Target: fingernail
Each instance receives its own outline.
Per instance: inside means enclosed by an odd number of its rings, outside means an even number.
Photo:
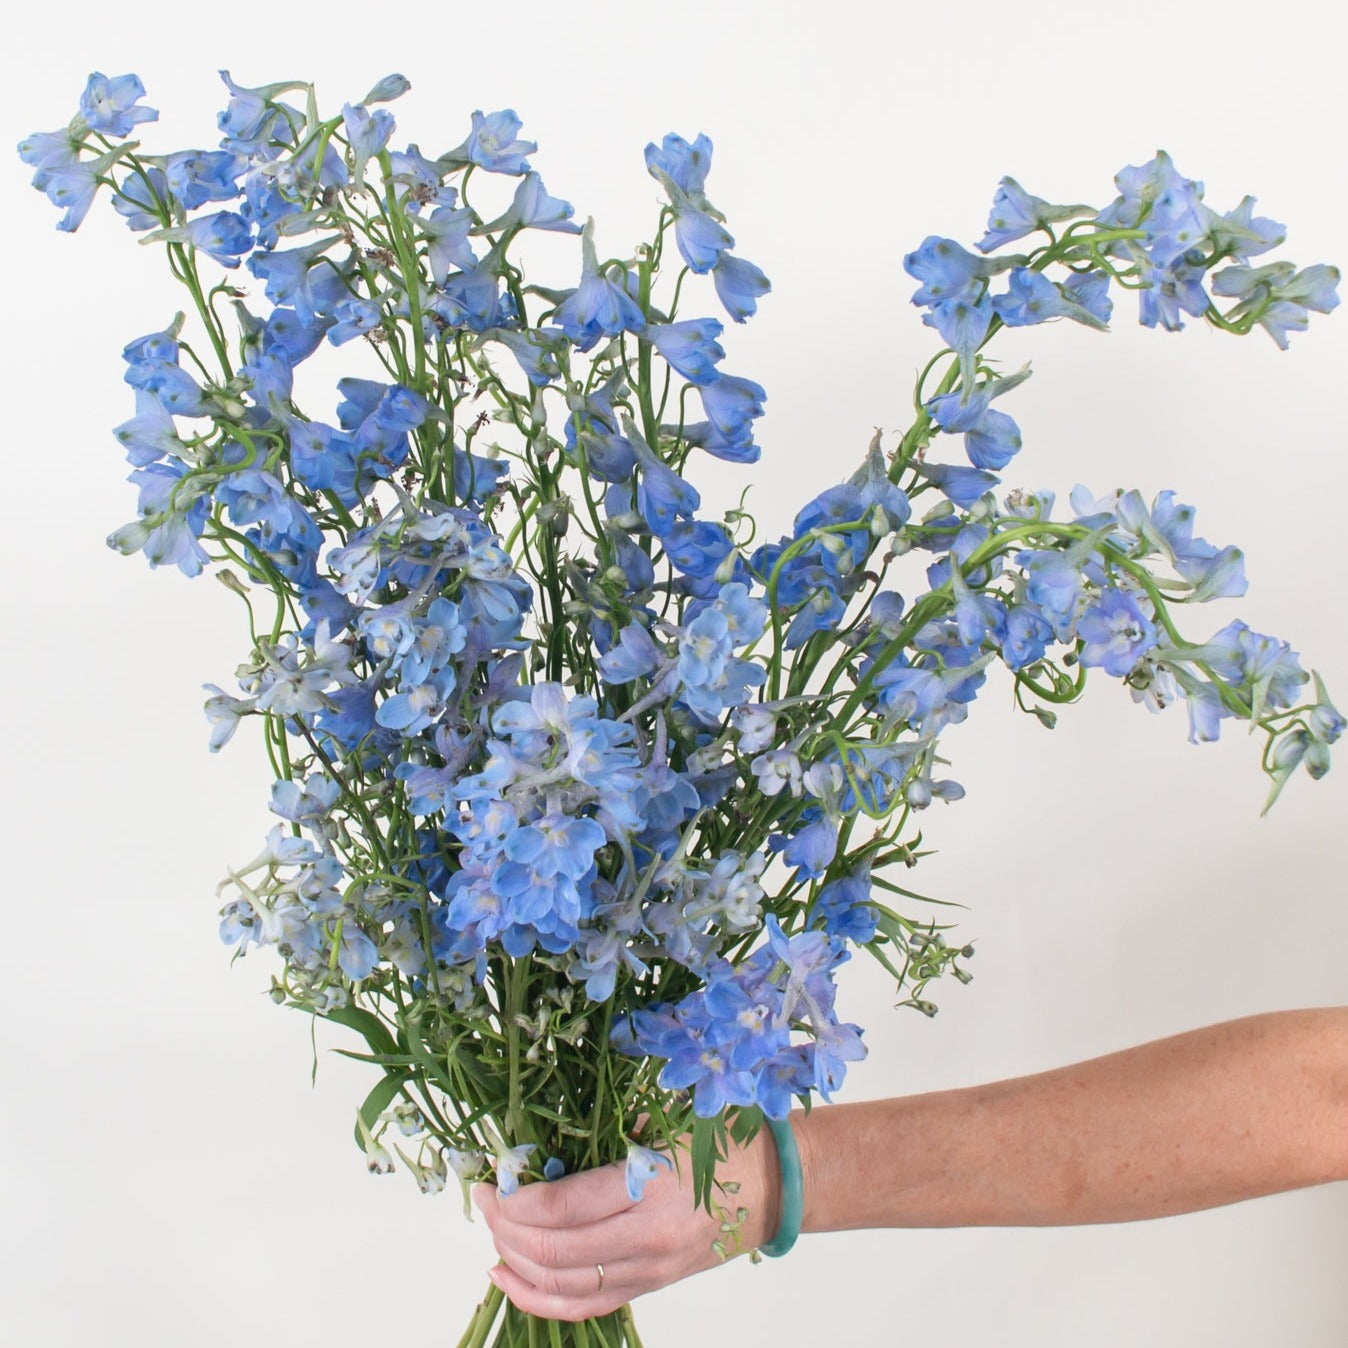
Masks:
[[[498,1289],[505,1291],[502,1280],[497,1267],[493,1267],[488,1272],[488,1277]]]

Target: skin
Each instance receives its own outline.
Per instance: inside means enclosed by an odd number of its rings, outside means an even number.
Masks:
[[[805,1199],[802,1232],[899,1227],[1079,1225],[1160,1217],[1348,1178],[1348,1013],[1348,1007],[1273,1013],[1227,1022],[1041,1074],[958,1090],[819,1108],[790,1116],[801,1154]],[[525,1188],[504,1201],[489,1184],[473,1192],[502,1261],[490,1275],[517,1307],[542,1317],[573,1321],[610,1312],[633,1298],[719,1264],[710,1244],[720,1233],[718,1221],[692,1205],[689,1177],[660,1172],[637,1205],[627,1198],[622,1164]],[[747,1148],[733,1153],[718,1174],[741,1184],[735,1202],[748,1209],[743,1248],[755,1248],[777,1231],[781,1180],[774,1142],[765,1128]],[[862,1168],[852,1163],[857,1155],[887,1155],[899,1151],[902,1164]],[[903,1148],[904,1139],[941,1139],[941,1145]]]

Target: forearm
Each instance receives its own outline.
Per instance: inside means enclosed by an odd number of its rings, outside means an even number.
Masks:
[[[794,1117],[805,1174],[805,1231],[879,1227],[1078,1224],[1135,1220],[1210,1207],[1282,1190],[1348,1177],[1348,1008],[1270,1014],[1226,1023],[1038,1075],[971,1088],[897,1099],[827,1107]]]

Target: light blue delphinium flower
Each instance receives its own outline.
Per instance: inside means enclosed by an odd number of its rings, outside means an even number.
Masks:
[[[1093,213],[1090,207],[1081,205],[1063,206],[1051,204],[1029,193],[1014,179],[1008,176],[1001,179],[989,213],[987,232],[977,245],[981,252],[987,253],[1056,222]]]
[[[593,220],[588,220],[582,232],[582,278],[579,286],[557,306],[552,319],[581,350],[588,350],[603,336],[615,336],[626,330],[640,332],[645,325],[645,317],[628,288],[628,277],[625,271],[622,281],[616,281],[606,272],[600,272],[593,236]]]
[[[364,336],[380,327],[382,322],[382,313],[378,305],[371,301],[362,299],[351,299],[337,306],[333,314],[337,321],[326,333],[327,340],[334,345],[339,346],[358,337]]]
[[[120,152],[111,151],[99,159],[80,160],[74,159],[52,166],[44,165],[34,179],[35,185],[41,177],[43,190],[53,205],[65,212],[57,227],[64,232],[74,232],[85,218],[101,185],[100,180]]]
[[[646,1184],[657,1176],[661,1170],[673,1172],[673,1160],[667,1155],[634,1143],[629,1143],[625,1166],[625,1182],[629,1199],[633,1202],[639,1202],[643,1197]]]
[[[916,463],[912,466],[918,474],[934,484],[952,503],[962,509],[967,509],[1000,483],[1000,479],[995,474],[971,467],[930,463]]]
[[[485,115],[479,110],[472,112],[470,133],[463,143],[444,157],[448,161],[477,165],[489,172],[516,175],[528,172],[527,157],[537,149],[536,143],[517,139],[523,124],[512,109],[504,109]]]
[[[269,145],[273,138],[285,144],[293,143],[294,135],[292,128],[303,125],[305,119],[295,108],[276,101],[280,93],[305,87],[301,81],[279,82],[255,88],[244,87],[235,83],[227,70],[219,70],[220,75],[231,95],[229,104],[217,117],[217,125],[224,134],[223,147],[250,156],[256,154],[265,160],[275,153]]]
[[[965,452],[974,468],[990,471],[1001,471],[1022,447],[1022,438],[1016,422],[1008,415],[990,407],[976,425],[967,430],[964,439]]]
[[[811,906],[811,923],[822,925],[827,936],[840,938],[863,946],[874,937],[878,922],[879,912],[871,902],[871,884],[870,865],[867,861],[853,871],[821,888]]]
[[[140,78],[132,74],[109,78],[96,72],[90,75],[80,102],[80,114],[91,130],[102,135],[120,138],[127,136],[137,124],[159,119],[157,110],[138,104],[138,100],[146,94]]]
[[[727,441],[733,444],[747,443],[752,437],[752,421],[762,416],[766,392],[760,384],[742,377],[723,375],[699,389],[705,412],[712,424]]]
[[[444,285],[452,270],[470,271],[476,268],[479,262],[468,241],[475,219],[475,213],[469,208],[457,208],[448,204],[439,205],[421,224],[428,239],[428,257],[432,277],[438,285]]]
[[[722,325],[714,319],[704,318],[648,325],[642,335],[653,344],[663,359],[674,369],[695,385],[706,386],[719,378],[715,366],[726,354],[716,340],[722,332]]]
[[[251,225],[236,212],[221,211],[189,221],[183,228],[186,239],[192,246],[205,252],[221,265],[229,268],[238,267],[242,255],[251,251],[254,242]]]
[[[1166,151],[1158,151],[1154,158],[1145,165],[1124,167],[1114,179],[1121,195],[1098,215],[1098,223],[1107,228],[1141,229],[1144,235],[1142,244],[1154,265],[1165,268],[1205,241],[1216,214],[1202,202],[1203,184],[1180,175]]]
[[[714,269],[725,252],[734,246],[734,239],[716,217],[707,210],[694,203],[693,199],[673,185],[667,186],[674,209],[675,243],[682,257],[692,271],[702,274]]]
[[[1139,293],[1139,321],[1145,326],[1159,326],[1167,331],[1183,330],[1182,312],[1194,317],[1202,317],[1207,311],[1210,301],[1204,286],[1206,271],[1200,264],[1190,262],[1182,256],[1160,266],[1139,250],[1133,252],[1143,285]]]
[[[521,1174],[528,1168],[530,1154],[535,1150],[535,1144],[529,1143],[507,1148],[498,1136],[492,1135],[493,1164],[500,1196],[505,1199],[517,1191]]]
[[[924,317],[924,323],[937,329],[943,339],[958,356],[963,387],[971,387],[974,381],[974,354],[986,337],[993,313],[991,301],[985,293],[976,299],[963,294],[935,303]]]
[[[1286,227],[1270,218],[1253,216],[1255,198],[1247,195],[1236,208],[1210,220],[1210,237],[1219,256],[1228,256],[1241,261],[1265,252],[1285,241]]]
[[[1014,268],[1008,279],[1008,292],[992,298],[991,304],[998,317],[1008,326],[1027,326],[1060,317],[1067,317],[1097,328],[1105,327],[1105,321],[1076,294],[1058,285],[1041,273],[1027,268]],[[1107,283],[1107,274],[1099,273],[1099,277]]]
[[[981,420],[992,401],[1013,389],[1030,377],[1030,368],[1026,366],[1012,375],[1000,377],[989,377],[977,383],[949,393],[935,396],[925,404],[925,409],[942,429],[950,433],[967,432]]]
[[[177,434],[174,419],[154,392],[138,388],[135,393],[136,416],[115,428],[114,435],[126,450],[128,460],[134,467],[143,467],[168,455],[181,457],[184,447]]]
[[[713,146],[707,135],[700,133],[691,144],[676,133],[667,133],[660,147],[651,142],[645,147],[644,156],[648,171],[661,182],[672,181],[680,190],[691,195],[701,194],[710,168]]]
[[[365,106],[346,103],[343,107],[343,129],[350,145],[354,161],[353,180],[358,184],[362,182],[367,161],[378,154],[387,144],[395,127],[394,117],[388,112],[381,109],[371,113]]]
[[[1084,644],[1079,657],[1083,666],[1102,666],[1109,675],[1124,677],[1157,642],[1156,626],[1142,608],[1137,595],[1130,591],[1114,587],[1105,590],[1095,602],[1088,604],[1077,624],[1077,635]]]
[[[1283,350],[1287,348],[1289,332],[1305,330],[1308,325],[1308,310],[1329,313],[1338,305],[1337,287],[1340,277],[1339,269],[1319,263],[1297,272],[1291,264],[1283,262],[1260,267],[1230,266],[1215,274],[1211,283],[1214,295],[1239,299],[1227,317],[1240,320],[1251,313]]]
[[[911,298],[915,305],[926,306],[961,298],[976,301],[985,287],[984,279],[996,265],[970,253],[955,241],[937,236],[928,236],[918,248],[904,257],[903,268],[922,284]]]
[[[795,831],[782,848],[783,859],[788,865],[798,869],[809,878],[820,878],[836,856],[838,836],[838,820],[826,815]]]
[[[247,159],[230,151],[186,151],[167,156],[162,176],[168,191],[184,210],[194,210],[206,202],[232,200],[240,195],[241,188],[237,180],[247,168]],[[127,184],[145,190],[137,175],[131,174]]]
[[[67,126],[57,131],[45,133],[37,132],[24,137],[17,145],[20,161],[36,169],[31,185],[38,190],[45,190],[49,176],[53,171],[66,168],[78,161],[79,153],[83,146],[83,138]]]
[[[742,323],[757,312],[757,300],[771,291],[771,285],[767,277],[756,265],[734,256],[727,250],[721,253],[712,271],[713,282],[718,296],[727,313],[735,322]]]
[[[677,519],[693,517],[701,502],[700,494],[683,478],[671,469],[653,453],[631,419],[624,414],[623,427],[627,442],[631,445],[640,469],[636,495],[636,507],[652,533],[660,537],[670,530]]]
[[[531,169],[521,179],[516,189],[511,205],[504,214],[475,231],[481,233],[497,233],[520,228],[532,228],[564,233],[580,233],[582,227],[572,219],[573,207],[569,202],[549,195],[539,174]]]
[[[1298,656],[1285,641],[1253,631],[1243,621],[1234,620],[1215,635],[1190,658],[1203,658],[1221,679],[1234,687],[1247,690],[1251,693],[1251,719],[1257,719],[1267,708],[1280,709],[1291,706],[1308,677],[1300,665]]]
[[[647,676],[655,671],[661,662],[662,656],[646,628],[634,622],[623,628],[616,643],[597,661],[599,672],[606,682],[619,685]]]

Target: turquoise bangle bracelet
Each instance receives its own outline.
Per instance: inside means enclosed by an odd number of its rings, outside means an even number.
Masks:
[[[760,1246],[760,1254],[771,1257],[779,1257],[786,1254],[794,1245],[800,1233],[803,1211],[803,1181],[799,1153],[793,1130],[787,1120],[766,1119],[766,1123],[775,1138],[782,1182],[780,1218],[777,1231],[771,1240]]]

